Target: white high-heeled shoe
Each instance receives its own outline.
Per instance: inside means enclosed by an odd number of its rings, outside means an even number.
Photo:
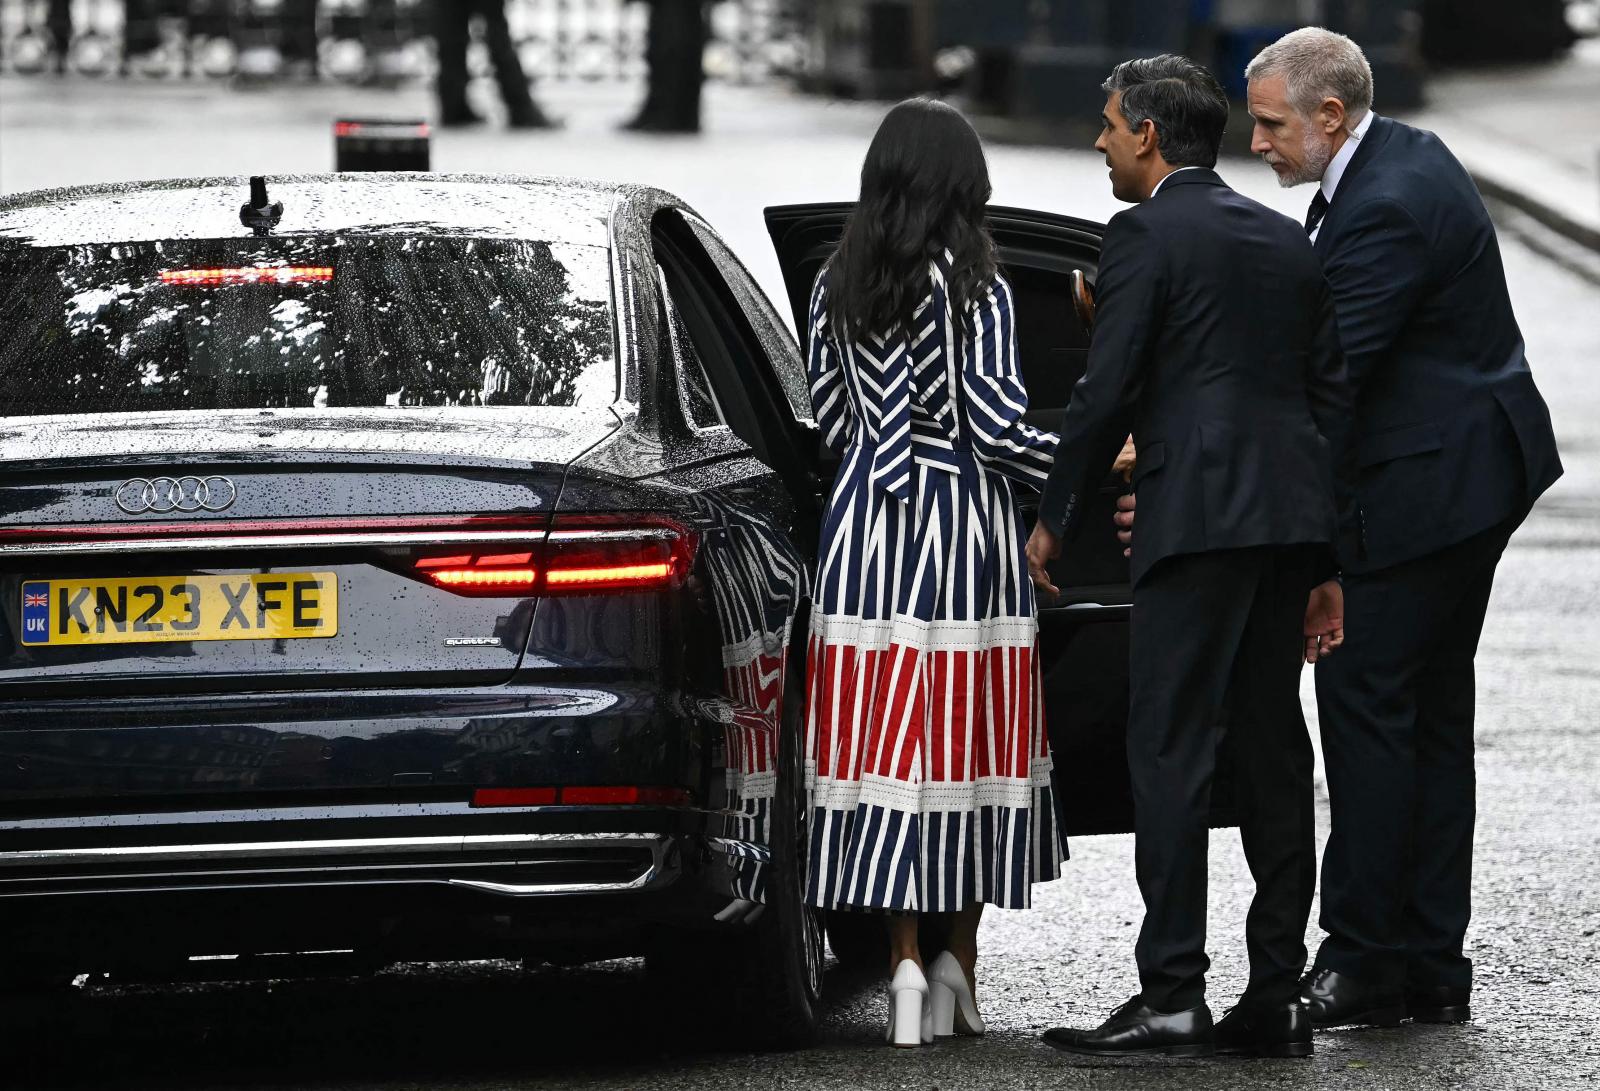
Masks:
[[[913,960],[905,959],[898,964],[889,988],[890,1012],[887,1041],[895,1047],[910,1048],[933,1042],[932,1015],[928,1002],[929,986],[923,972]]]
[[[930,1004],[934,1035],[941,1038],[959,1035],[984,1035],[986,1026],[979,1013],[964,971],[957,960],[947,951],[941,953],[934,962],[929,972]]]

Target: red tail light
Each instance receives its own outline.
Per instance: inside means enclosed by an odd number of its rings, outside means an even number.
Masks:
[[[160,279],[164,285],[203,287],[271,283],[327,282],[334,279],[334,268],[328,267],[262,266],[254,267],[182,269],[161,272]]]
[[[474,791],[471,806],[476,807],[563,805],[629,805],[684,806],[691,802],[692,796],[686,789],[674,788],[630,786],[583,786],[554,788],[481,788]]]
[[[681,586],[692,566],[698,538],[686,528],[668,520],[650,517],[632,520],[559,521],[537,550],[509,555],[504,550],[421,557],[414,562],[417,573],[442,588],[464,595],[505,596],[509,595],[566,596],[668,590]]]
[[[527,806],[554,805],[557,801],[557,790],[553,788],[532,788],[526,789],[509,788],[505,789],[477,789],[474,793],[471,806],[479,807]]]

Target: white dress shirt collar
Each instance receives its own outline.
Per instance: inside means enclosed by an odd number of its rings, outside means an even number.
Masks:
[[[1174,170],[1160,180],[1152,192],[1151,198],[1158,194],[1168,179],[1172,178],[1176,174],[1185,171],[1207,169],[1197,166],[1185,166]]]
[[[1326,168],[1321,183],[1321,190],[1325,199],[1331,202],[1342,178],[1372,123],[1374,116],[1373,110],[1369,109],[1361,121],[1354,129]]]

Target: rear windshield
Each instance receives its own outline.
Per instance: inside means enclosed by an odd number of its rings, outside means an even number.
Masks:
[[[349,237],[203,240],[52,248],[0,247],[0,417],[142,411],[393,406],[581,406],[610,404],[616,395],[607,252],[596,246],[449,237]]]

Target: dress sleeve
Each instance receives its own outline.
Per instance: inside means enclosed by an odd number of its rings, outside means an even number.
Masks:
[[[842,456],[855,434],[856,426],[844,377],[842,361],[828,326],[826,302],[826,269],[816,279],[809,310],[810,324],[809,332],[808,371],[813,411],[823,440],[832,451]]]
[[[1059,437],[1021,423],[1029,402],[1019,369],[1012,290],[1008,282],[998,274],[985,291],[974,299],[966,324],[967,345],[963,357],[963,382],[966,422],[976,456],[999,472],[1040,489],[1049,477]]]

